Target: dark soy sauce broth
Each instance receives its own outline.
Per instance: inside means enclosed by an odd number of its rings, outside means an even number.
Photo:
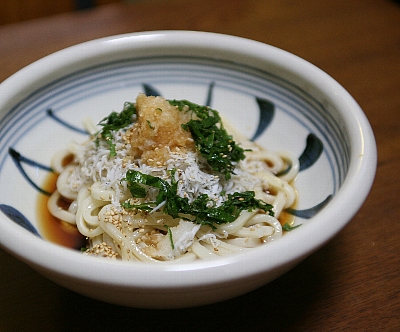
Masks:
[[[38,199],[38,210],[37,210],[40,232],[45,239],[68,248],[79,249],[85,246],[86,242],[85,236],[81,235],[75,225],[72,225],[55,217],[48,211],[47,204],[49,197],[46,195],[40,193]],[[42,188],[48,192],[54,192],[56,188],[56,183],[58,175],[50,172]]]

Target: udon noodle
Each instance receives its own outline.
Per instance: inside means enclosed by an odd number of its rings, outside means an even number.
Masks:
[[[290,184],[297,175],[300,162],[285,152],[273,152],[265,150],[233,130],[225,121],[223,127],[230,136],[230,140],[245,151],[245,158],[232,163],[232,169],[228,175],[213,169],[202,154],[190,131],[183,125],[192,119],[199,119],[189,106],[185,106],[183,111],[162,97],[150,97],[140,94],[134,104],[126,104],[124,109],[130,107],[135,109],[128,124],[121,128],[109,131],[107,135],[89,121],[85,121],[85,127],[92,136],[82,144],[71,142],[67,148],[56,153],[52,160],[52,168],[59,173],[56,190],[48,200],[48,209],[56,217],[77,227],[80,233],[87,238],[86,254],[125,260],[147,262],[181,262],[212,259],[247,250],[280,238],[283,232],[279,218],[283,210],[293,205],[296,199],[296,192]],[[190,207],[205,199],[205,212],[216,211],[239,193],[238,201],[242,200],[241,193],[253,193],[262,207],[270,205],[270,209],[255,207],[245,208],[236,214],[235,219],[218,223],[198,220],[186,211],[167,214],[168,196],[161,198],[162,187],[176,190],[172,197]],[[135,183],[128,177],[133,175],[156,181],[159,186],[141,182]],[[58,203],[60,199],[70,202],[68,210],[61,208]],[[65,166],[63,161],[72,156],[72,161]],[[136,194],[132,189],[138,189],[142,194]]]

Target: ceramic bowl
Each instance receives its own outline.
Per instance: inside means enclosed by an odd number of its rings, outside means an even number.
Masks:
[[[258,288],[285,273],[332,238],[350,221],[365,199],[373,182],[376,165],[376,146],[370,126],[362,110],[346,90],[327,74],[301,58],[271,46],[238,37],[200,32],[176,31],[160,31],[115,36],[83,43],[50,55],[24,68],[3,82],[0,87],[0,241],[2,248],[58,284],[92,298],[122,305],[147,308],[175,308],[203,305],[231,298]],[[267,149],[287,151],[300,158],[300,172],[295,182],[298,198],[297,207],[286,212],[295,216],[295,225],[302,225],[279,239],[248,252],[209,262],[205,261],[167,265],[122,262],[87,256],[72,248],[74,229],[63,229],[72,236],[66,239],[49,226],[43,203],[49,191],[50,161],[53,154],[72,140],[84,141],[82,119],[88,116],[99,120],[114,110],[119,111],[125,101],[133,101],[139,92],[161,95],[170,99],[187,99],[199,104],[208,104],[222,113],[238,130]]]

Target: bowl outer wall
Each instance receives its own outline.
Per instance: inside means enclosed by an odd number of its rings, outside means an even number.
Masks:
[[[237,37],[199,32],[177,31],[159,31],[109,37],[74,46],[48,56],[26,67],[3,82],[0,86],[0,111],[2,115],[14,105],[36,89],[70,72],[111,60],[160,54],[196,56],[200,55],[224,59],[256,67],[279,76],[294,83],[338,110],[349,135],[351,150],[351,160],[348,174],[339,192],[326,207],[314,218],[292,233],[274,242],[245,254],[220,259],[210,262],[198,262],[190,264],[149,265],[106,261],[90,257],[84,257],[80,254],[53,244],[44,242],[21,228],[2,216],[0,220],[1,229],[0,236],[1,245],[7,250],[44,274],[77,280],[88,280],[97,285],[112,285],[118,287],[133,287],[137,289],[186,289],[199,286],[212,289],[215,285],[226,283],[231,284],[235,281],[244,280],[251,276],[263,276],[298,262],[323,245],[342,229],[358,210],[365,199],[372,184],[376,168],[376,146],[371,128],[362,110],[348,92],[333,79],[315,66],[292,54],[268,45]]]

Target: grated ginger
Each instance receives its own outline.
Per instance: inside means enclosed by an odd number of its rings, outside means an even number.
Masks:
[[[190,121],[192,115],[191,112],[180,112],[176,107],[171,105],[167,100],[159,96],[155,97],[152,96],[148,97],[141,93],[136,100],[137,122],[127,134],[130,138],[132,153],[135,158],[141,158],[142,162],[150,166],[159,166],[164,165],[166,161],[170,159],[170,152],[174,152],[181,151],[185,153],[189,151],[195,151],[195,146],[190,132],[183,129],[181,125]]]

